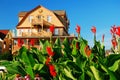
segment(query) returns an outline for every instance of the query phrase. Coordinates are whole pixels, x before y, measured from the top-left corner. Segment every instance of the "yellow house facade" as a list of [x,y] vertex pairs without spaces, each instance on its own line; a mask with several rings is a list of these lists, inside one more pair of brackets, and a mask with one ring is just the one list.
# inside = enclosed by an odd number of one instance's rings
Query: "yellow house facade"
[[10,30],[0,30],[0,54],[3,53],[11,53],[12,49],[12,44],[11,40],[12,38],[12,34]]
[[16,37],[14,34],[12,41],[13,39],[13,47],[12,51],[14,52],[18,49],[19,49],[17,45],[17,41],[15,44],[15,41],[19,40],[17,39],[22,39],[24,41],[24,45],[28,45],[26,47],[28,46],[29,42],[31,39],[35,39],[35,44],[38,45],[39,41],[39,39],[49,39],[51,35],[50,31],[49,30],[50,26],[54,25],[55,29],[53,34],[53,38],[56,39],[58,37],[62,39],[66,37],[72,38],[75,36],[69,36],[68,30],[69,28],[69,21],[67,17],[66,12],[63,10],[50,10],[42,6],[37,6],[37,7],[27,12],[23,11],[25,12],[20,12],[19,15],[18,13],[19,21],[16,27]]
[[29,33],[31,34],[30,36],[33,34],[31,33],[36,34],[41,31],[43,30],[47,32],[49,32],[49,26],[54,25],[55,27],[55,33],[53,34],[58,35],[62,35],[60,36],[64,35],[68,35],[68,32],[69,20],[67,19],[66,12],[61,10],[60,12],[60,10],[56,11],[51,11],[47,9],[42,6],[39,6],[37,7],[32,10],[28,12],[20,12],[19,15],[19,22],[17,26],[16,26],[18,34],[16,35],[19,36],[24,36],[25,33]]

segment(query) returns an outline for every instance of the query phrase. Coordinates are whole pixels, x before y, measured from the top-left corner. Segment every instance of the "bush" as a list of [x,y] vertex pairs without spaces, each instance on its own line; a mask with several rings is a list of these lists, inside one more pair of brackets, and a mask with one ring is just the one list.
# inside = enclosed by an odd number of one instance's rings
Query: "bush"
[[7,52],[3,53],[1,53],[0,56],[0,60],[7,60],[11,61],[13,59],[13,55],[11,53]]

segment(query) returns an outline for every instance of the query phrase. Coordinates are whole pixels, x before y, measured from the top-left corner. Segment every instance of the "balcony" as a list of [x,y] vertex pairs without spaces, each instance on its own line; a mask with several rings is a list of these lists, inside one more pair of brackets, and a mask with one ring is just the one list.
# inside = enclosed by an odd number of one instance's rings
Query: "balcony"
[[33,26],[38,25],[42,25],[43,23],[44,22],[40,19],[32,19],[32,23],[31,23]]
[[24,32],[22,33],[22,37],[50,37],[52,34],[49,32],[47,32],[43,30],[40,32],[30,32],[32,33]]
[[45,19],[33,19],[31,24],[34,26],[40,26],[38,25],[48,27],[52,25],[53,25],[53,24],[49,22],[44,20]]

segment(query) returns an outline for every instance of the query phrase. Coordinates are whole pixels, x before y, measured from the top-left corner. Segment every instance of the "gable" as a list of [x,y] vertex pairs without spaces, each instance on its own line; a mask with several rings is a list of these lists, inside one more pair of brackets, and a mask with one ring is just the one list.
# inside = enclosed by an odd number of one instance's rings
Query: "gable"
[[[47,16],[52,16],[52,20],[51,24],[54,24],[56,26],[65,26],[63,24],[57,16],[51,11],[41,6],[39,6],[37,7],[32,10],[28,12],[25,12],[25,14],[23,13],[21,14],[23,17],[23,14],[25,15],[19,23],[17,24],[16,28],[23,27],[31,27],[31,22],[29,22],[29,17],[32,16],[34,20],[36,18],[37,18],[38,15],[44,16],[44,20],[47,21]],[[54,19],[54,20],[53,21],[53,19]],[[56,24],[56,22],[57,22],[57,23]]]

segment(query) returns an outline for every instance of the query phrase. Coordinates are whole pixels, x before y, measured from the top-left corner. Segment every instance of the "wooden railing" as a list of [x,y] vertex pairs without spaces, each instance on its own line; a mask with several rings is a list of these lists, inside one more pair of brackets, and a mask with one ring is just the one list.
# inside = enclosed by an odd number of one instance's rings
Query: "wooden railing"
[[12,54],[15,54],[18,50],[19,52],[19,49],[23,46],[25,46],[27,49],[31,47],[34,47],[40,50],[41,49],[40,45],[36,45],[32,46],[25,44],[24,44],[20,47],[16,44],[17,45],[13,45],[12,50]]
[[33,19],[32,21],[32,25],[41,25],[43,23],[42,19]]
[[30,36],[33,37],[31,36],[38,37],[50,37],[52,34],[49,32],[47,32],[43,30],[40,32],[33,32],[29,33],[27,32],[23,32],[22,35],[24,37],[28,36],[29,38]]

